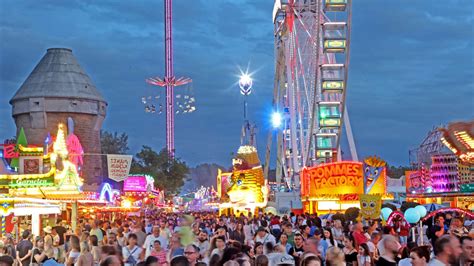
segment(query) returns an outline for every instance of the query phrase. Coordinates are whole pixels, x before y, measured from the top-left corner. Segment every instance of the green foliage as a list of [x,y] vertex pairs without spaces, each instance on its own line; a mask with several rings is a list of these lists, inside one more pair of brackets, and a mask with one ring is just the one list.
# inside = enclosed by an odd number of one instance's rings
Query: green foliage
[[349,207],[345,212],[345,217],[346,221],[351,221],[355,222],[357,218],[359,215],[360,209],[356,207]]
[[421,204],[414,202],[405,202],[407,201],[403,202],[400,208],[400,210],[403,214],[408,208],[412,208],[417,206]]
[[386,208],[385,207],[389,208],[393,211],[396,211],[397,209],[398,208],[394,205],[389,203],[383,203],[382,206],[382,208]]
[[407,171],[411,169],[408,167],[400,166],[396,167],[388,165],[387,166],[387,174],[389,177],[398,179],[402,176],[405,175],[405,171]]
[[169,159],[166,149],[162,150],[158,153],[148,146],[143,146],[141,151],[136,154],[131,167],[131,173],[147,174],[153,176],[155,181],[155,187],[165,191],[165,194],[169,197],[178,194],[185,181],[187,181],[187,174],[189,173],[189,169],[185,162],[184,162],[179,159]]
[[128,142],[128,135],[125,133],[121,133],[120,135],[116,132],[113,133],[113,134],[107,131],[101,131],[100,133],[101,149],[102,153],[105,154],[125,154],[129,151]]
[[[25,147],[28,145],[26,136],[23,127],[21,127],[20,131],[16,139],[16,150],[20,149],[19,148],[19,145],[21,145]],[[13,158],[10,165],[13,168],[18,168],[19,166],[19,159],[17,158]]]

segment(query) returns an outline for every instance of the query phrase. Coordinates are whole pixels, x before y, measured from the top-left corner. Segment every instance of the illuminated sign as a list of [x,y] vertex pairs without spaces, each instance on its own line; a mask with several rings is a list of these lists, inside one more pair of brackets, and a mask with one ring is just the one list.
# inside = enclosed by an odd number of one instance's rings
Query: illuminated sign
[[136,176],[130,176],[126,179],[124,181],[123,191],[128,192],[149,192],[154,190],[154,181],[153,177],[146,175],[138,175]]
[[49,176],[51,177],[38,178],[20,179],[0,179],[0,187],[17,188],[38,187],[42,187],[53,186],[55,185],[53,176]]
[[306,196],[315,196],[319,194],[359,194],[363,193],[362,178],[363,180],[362,167],[362,163],[356,162],[341,162],[337,163],[323,164],[315,167],[303,169],[302,173],[303,177],[302,181],[303,183],[302,194],[306,194]]
[[125,191],[129,191],[146,192],[146,187],[147,183],[145,177],[143,176],[130,176],[124,181],[124,185],[123,190]]
[[[364,183],[364,173],[363,164],[360,162],[355,162],[347,161],[345,162],[340,162],[324,164],[309,168],[304,168],[302,171],[302,176],[301,180],[302,184],[302,196],[316,198],[322,195],[351,195],[364,194],[364,188],[367,187]],[[386,182],[385,167],[379,174],[378,178],[371,180],[370,189],[365,194],[385,194]]]
[[15,151],[15,144],[0,144],[0,146],[3,146],[3,158],[18,158],[19,156],[19,152]]

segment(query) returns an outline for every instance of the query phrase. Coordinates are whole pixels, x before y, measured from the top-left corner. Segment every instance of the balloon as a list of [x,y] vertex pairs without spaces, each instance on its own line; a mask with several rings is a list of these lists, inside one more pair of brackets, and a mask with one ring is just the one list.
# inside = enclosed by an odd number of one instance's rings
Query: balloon
[[414,208],[410,208],[406,210],[404,216],[405,214],[405,219],[410,223],[417,223],[420,219],[420,215],[418,211]]
[[381,209],[382,218],[385,222],[386,221],[392,212],[392,209],[388,208],[389,207],[385,207]]
[[415,207],[415,210],[419,213],[420,217],[421,218],[425,216],[426,216],[427,212],[426,208],[422,205],[419,205]]

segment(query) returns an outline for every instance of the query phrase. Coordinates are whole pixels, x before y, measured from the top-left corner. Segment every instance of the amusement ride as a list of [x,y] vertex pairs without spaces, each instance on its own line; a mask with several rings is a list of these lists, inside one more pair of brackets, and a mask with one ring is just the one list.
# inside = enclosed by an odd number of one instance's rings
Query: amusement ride
[[[277,152],[276,170],[277,182],[282,182],[290,189],[298,189],[300,185],[299,175],[302,168],[329,162],[342,161],[341,142],[343,124],[349,144],[351,159],[357,162],[358,158],[351,128],[346,103],[348,72],[350,58],[351,0],[291,0],[287,1],[275,0],[273,15],[276,59],[274,80],[272,121],[277,131]],[[273,131],[268,136],[265,163],[265,176],[268,176]]]

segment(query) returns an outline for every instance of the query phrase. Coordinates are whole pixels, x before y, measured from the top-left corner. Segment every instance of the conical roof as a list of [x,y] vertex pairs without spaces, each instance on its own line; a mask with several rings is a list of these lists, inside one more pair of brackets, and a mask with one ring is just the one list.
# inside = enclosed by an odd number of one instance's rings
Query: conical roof
[[105,100],[96,88],[89,77],[81,67],[72,53],[72,49],[62,48],[50,48],[31,73],[10,101],[12,103],[18,100],[35,97],[56,98],[66,98],[87,99],[105,102]]

